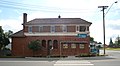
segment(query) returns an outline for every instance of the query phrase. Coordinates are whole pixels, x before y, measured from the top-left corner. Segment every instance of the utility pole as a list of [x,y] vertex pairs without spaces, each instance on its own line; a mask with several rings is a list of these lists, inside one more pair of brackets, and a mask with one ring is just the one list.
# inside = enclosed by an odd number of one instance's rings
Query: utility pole
[[108,6],[98,6],[98,8],[102,8],[101,12],[102,10],[103,12],[103,34],[104,46],[104,56],[105,54],[105,44],[106,46],[105,41],[105,16],[109,11],[114,4],[115,3],[119,2],[117,1],[115,1],[110,7],[107,11],[108,12],[104,13],[104,10],[108,8]]
[[103,12],[103,35],[104,47],[104,56],[105,54],[105,45],[106,47],[105,40],[105,15],[104,10],[108,8],[108,6],[98,6],[98,8],[102,8],[101,12],[102,10]]

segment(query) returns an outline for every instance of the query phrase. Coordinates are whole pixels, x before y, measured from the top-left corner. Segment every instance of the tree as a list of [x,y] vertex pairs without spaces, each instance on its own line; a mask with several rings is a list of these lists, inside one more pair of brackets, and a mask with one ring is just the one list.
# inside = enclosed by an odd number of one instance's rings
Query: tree
[[6,55],[4,54],[5,52],[4,51],[6,46],[10,43],[9,38],[5,35],[4,31],[0,25],[0,55]]
[[11,36],[13,33],[14,32],[10,30],[7,32],[5,32],[6,37],[11,38]]
[[118,37],[120,36],[116,37],[115,43],[114,43],[116,47],[120,47],[120,37]]
[[28,44],[28,48],[33,51],[33,57],[35,53],[35,52],[41,49],[42,45],[41,47],[41,41],[39,40],[34,40],[36,41],[32,41]]
[[92,37],[90,37],[90,41],[93,42],[94,40],[94,38]]
[[113,47],[113,43],[112,38],[110,38],[109,47]]
[[10,43],[9,39],[5,34],[1,26],[0,27],[0,50],[4,49],[6,45],[8,45]]

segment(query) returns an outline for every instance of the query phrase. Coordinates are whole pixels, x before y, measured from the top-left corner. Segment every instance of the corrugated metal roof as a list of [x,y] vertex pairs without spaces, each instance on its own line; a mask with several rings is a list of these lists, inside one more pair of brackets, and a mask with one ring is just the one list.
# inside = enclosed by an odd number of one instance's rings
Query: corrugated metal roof
[[87,21],[80,18],[36,18],[38,19],[34,19],[26,23],[25,25],[32,25],[45,24],[92,24],[92,23]]

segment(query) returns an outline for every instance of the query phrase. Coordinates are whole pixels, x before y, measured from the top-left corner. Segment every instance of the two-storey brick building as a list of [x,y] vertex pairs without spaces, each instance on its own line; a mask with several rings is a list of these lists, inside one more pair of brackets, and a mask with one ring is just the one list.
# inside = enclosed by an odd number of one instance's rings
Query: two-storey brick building
[[[15,56],[32,56],[33,53],[32,52],[28,47],[29,42],[35,40],[40,40],[42,43],[42,47],[44,47],[44,48],[36,52],[36,55],[41,56],[46,56],[50,55],[55,56],[61,56],[80,55],[81,53],[85,53],[89,54],[89,50],[90,38],[89,34],[90,34],[89,28],[92,23],[87,21],[80,18],[61,18],[59,15],[58,18],[40,18],[34,19],[30,21],[27,22],[27,15],[25,12],[23,15],[23,30],[18,31],[17,33],[13,34],[12,39],[12,54]],[[49,47],[52,46],[52,47],[50,50]]]

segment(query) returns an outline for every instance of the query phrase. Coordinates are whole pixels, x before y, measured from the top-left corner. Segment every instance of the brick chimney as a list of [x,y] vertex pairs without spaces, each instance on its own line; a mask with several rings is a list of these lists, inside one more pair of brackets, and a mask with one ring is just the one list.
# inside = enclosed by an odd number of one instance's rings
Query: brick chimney
[[23,32],[25,32],[25,25],[27,21],[27,13],[23,13]]
[[27,21],[27,13],[23,13],[23,23],[24,25]]

